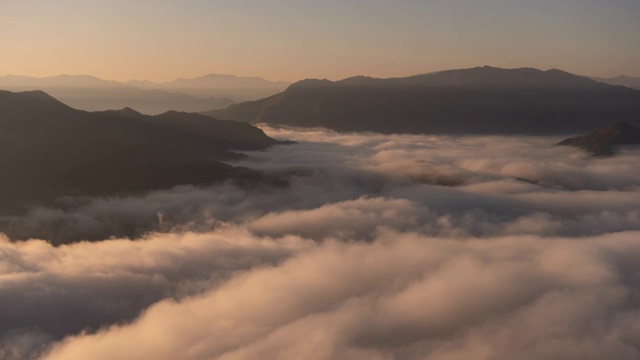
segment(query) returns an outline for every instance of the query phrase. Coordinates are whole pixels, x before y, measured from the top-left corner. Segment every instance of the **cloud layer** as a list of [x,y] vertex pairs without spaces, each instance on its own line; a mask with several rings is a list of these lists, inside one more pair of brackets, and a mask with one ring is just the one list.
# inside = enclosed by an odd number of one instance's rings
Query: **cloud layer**
[[[271,176],[287,178],[289,185],[242,188],[230,183],[208,188],[183,187],[128,198],[68,199],[57,209],[32,209],[25,217],[1,219],[12,229],[0,242],[0,358],[91,359],[133,358],[146,359],[294,359],[426,359],[564,359],[637,358],[640,344],[635,335],[640,329],[640,186],[639,149],[629,148],[614,158],[594,159],[576,149],[552,146],[560,139],[540,137],[451,137],[362,134],[339,134],[319,129],[265,129],[271,137],[295,139],[299,143],[254,153],[240,165],[259,168]],[[54,246],[43,240],[15,241],[29,237],[47,239],[69,244]]]
[[164,300],[152,306],[133,324],[111,327],[95,334],[71,337],[56,345],[46,359],[108,359],[119,358],[160,359],[248,359],[257,358],[354,359],[371,358],[496,359],[637,358],[639,341],[633,334],[640,328],[640,314],[635,296],[639,286],[637,261],[640,257],[639,231],[577,240],[533,237],[506,237],[487,240],[471,239],[460,241],[383,231],[373,243],[349,243],[330,241],[298,253],[279,265],[259,268],[237,275],[214,290],[180,301]]

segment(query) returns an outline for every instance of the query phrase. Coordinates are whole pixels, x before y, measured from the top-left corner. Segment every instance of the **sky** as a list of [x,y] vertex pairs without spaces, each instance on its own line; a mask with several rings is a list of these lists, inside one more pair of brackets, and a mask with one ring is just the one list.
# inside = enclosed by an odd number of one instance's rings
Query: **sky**
[[640,0],[438,0],[428,1],[406,0],[322,0],[251,0],[243,1],[221,0],[1,0],[0,5],[0,41],[2,48],[1,74],[48,76],[62,74],[91,74],[105,79],[121,81],[140,79],[159,81],[193,77],[213,73],[263,77],[270,80],[296,81],[305,78],[326,78],[334,80],[356,75],[383,77],[403,76],[447,69],[479,66],[557,68],[583,75],[610,77],[619,75],[640,76]]

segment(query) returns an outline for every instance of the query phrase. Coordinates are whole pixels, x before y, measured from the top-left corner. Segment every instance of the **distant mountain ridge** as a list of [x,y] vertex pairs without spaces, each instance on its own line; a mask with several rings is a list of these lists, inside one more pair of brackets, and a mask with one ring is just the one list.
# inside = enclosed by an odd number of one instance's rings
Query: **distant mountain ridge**
[[604,78],[592,77],[593,80],[613,85],[618,85],[640,90],[640,77],[633,77],[623,75],[615,77],[609,78]]
[[180,86],[203,87],[211,87],[212,85],[229,87],[232,88],[237,87],[258,86],[266,87],[281,86],[286,87],[292,83],[279,81],[270,81],[260,77],[242,77],[233,75],[221,74],[210,74],[193,78],[182,78],[166,82],[156,83],[145,81],[144,83],[160,84],[166,86]]
[[265,97],[284,91],[292,83],[280,81],[271,81],[258,77],[242,77],[233,75],[217,74],[209,74],[204,76],[192,78],[183,78],[170,81],[157,83],[144,80],[134,80],[127,82],[127,84],[147,89],[160,89],[174,91],[179,91],[193,96],[218,97],[230,98],[236,101],[243,101],[259,99]]
[[106,88],[114,88],[116,89],[129,88],[129,86],[125,84],[116,81],[104,80],[91,75],[70,75],[64,74],[50,77],[33,77],[18,75],[7,75],[0,77],[0,86],[9,86],[17,88],[49,87],[76,88],[83,87]]
[[0,91],[0,144],[3,150],[0,154],[0,167],[7,169],[0,178],[0,213],[13,213],[26,206],[48,203],[61,196],[74,195],[103,195],[145,191],[185,184],[201,184],[228,179],[256,180],[261,176],[253,170],[232,167],[219,161],[243,157],[232,150],[260,150],[280,142],[266,136],[263,131],[249,124],[218,120],[202,115],[186,113],[170,112],[154,116],[147,116],[128,108],[113,111],[89,112],[73,109],[40,90],[20,93]]
[[0,76],[0,89],[12,91],[29,91],[40,90],[45,91],[65,103],[75,108],[90,111],[99,111],[117,108],[130,107],[147,114],[157,114],[172,110],[195,112],[207,110],[214,108],[225,108],[235,102],[229,98],[198,97],[175,91],[170,92],[160,89],[143,89],[130,85],[114,81],[105,80],[89,75],[63,75],[40,78],[12,75]]
[[90,111],[101,111],[129,107],[146,114],[157,115],[170,110],[192,112],[198,112],[225,108],[237,102],[260,99],[284,91],[291,83],[280,81],[271,81],[258,77],[243,77],[232,75],[211,74],[189,79],[178,79],[161,83],[157,83],[145,80],[132,80],[125,83],[103,79],[90,75],[61,75],[45,77],[33,77],[17,75],[0,76],[0,90],[19,91],[43,90],[74,108]]
[[32,77],[16,75],[0,76],[0,90],[23,91],[44,90],[74,108],[90,111],[102,111],[110,109],[129,107],[146,114],[156,115],[171,110],[191,112],[199,112],[225,108],[237,102],[259,99],[284,91],[291,83],[279,81],[269,81],[259,77],[241,77],[232,75],[210,74],[204,76],[188,79],[177,79],[172,81],[157,83],[145,80],[132,80],[125,83],[101,79],[91,75],[62,75],[46,77]]
[[468,69],[451,70],[402,78],[379,79],[361,76],[336,81],[309,79],[292,84],[282,93],[260,100],[233,105],[226,109],[211,111],[204,113],[219,118],[250,122],[309,127],[325,127],[339,131],[371,131],[385,133],[457,133],[480,134],[545,134],[574,133],[604,126],[614,120],[640,122],[640,91],[601,83],[594,80],[555,69],[544,71],[532,68],[504,69],[485,66]]

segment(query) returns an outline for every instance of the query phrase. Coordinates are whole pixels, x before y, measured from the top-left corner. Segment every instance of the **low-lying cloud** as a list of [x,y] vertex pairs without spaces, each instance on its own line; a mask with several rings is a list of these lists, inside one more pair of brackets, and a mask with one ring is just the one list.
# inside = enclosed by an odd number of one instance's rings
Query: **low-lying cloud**
[[207,292],[178,300],[166,299],[151,306],[133,323],[108,327],[94,334],[76,335],[57,343],[45,359],[102,359],[125,358],[148,359],[246,359],[259,358],[352,359],[373,358],[496,359],[637,358],[639,342],[635,334],[640,326],[639,302],[634,294],[639,290],[638,263],[640,256],[639,231],[579,239],[526,236],[457,240],[426,237],[418,234],[380,230],[373,242],[346,242],[331,240],[311,245],[300,239],[289,239],[296,251],[283,262],[256,267],[236,274]]
[[[60,208],[36,208],[23,217],[3,218],[8,237],[0,239],[0,358],[91,359],[250,359],[254,358],[355,359],[568,359],[635,358],[639,357],[640,304],[640,185],[639,150],[630,148],[611,158],[592,158],[578,149],[553,146],[559,139],[547,137],[461,137],[365,134],[340,134],[320,129],[265,129],[272,137],[293,139],[299,143],[250,154],[240,165],[261,169],[268,175],[287,179],[288,186],[267,185],[249,188],[228,183],[207,188],[185,186],[127,198],[66,199]],[[57,246],[38,238],[69,244]]]

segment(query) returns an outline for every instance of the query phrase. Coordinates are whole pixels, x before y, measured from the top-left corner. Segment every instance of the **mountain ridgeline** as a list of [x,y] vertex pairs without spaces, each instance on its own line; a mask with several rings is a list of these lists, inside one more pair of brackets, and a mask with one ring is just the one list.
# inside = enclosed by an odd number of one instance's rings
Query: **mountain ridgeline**
[[200,112],[212,109],[223,109],[237,102],[258,99],[282,92],[290,83],[266,80],[258,77],[241,77],[230,75],[211,74],[201,77],[158,83],[143,80],[139,81],[133,80],[125,83],[105,80],[89,75],[62,75],[47,77],[33,77],[12,75],[0,76],[0,89],[12,91],[30,91],[39,90],[44,91],[71,107],[89,111],[101,111],[129,107],[146,114],[158,114],[168,111]]
[[613,85],[618,85],[640,90],[640,77],[633,77],[621,75],[616,77],[608,78],[602,78],[592,77],[592,79],[596,81]]
[[257,77],[241,77],[232,75],[216,74],[209,74],[200,77],[185,79],[177,79],[172,81],[159,83],[147,81],[130,81],[126,84],[145,89],[159,89],[171,91],[178,91],[192,96],[203,97],[230,98],[237,102],[260,99],[284,91],[290,83],[279,81],[270,81]]
[[379,79],[359,76],[334,82],[327,80],[304,80],[293,84],[282,93],[260,100],[233,105],[226,109],[210,111],[205,114],[219,118],[239,121],[307,127],[324,127],[340,131],[370,131],[384,133],[544,134],[576,133],[602,127],[614,121],[625,121],[638,125],[640,121],[640,91],[602,83],[558,70],[543,71],[531,68],[503,69],[484,66],[470,69],[452,70],[401,78]]
[[0,89],[18,92],[39,90],[44,91],[66,104],[75,108],[90,111],[99,111],[129,107],[146,114],[159,114],[171,110],[194,112],[212,109],[226,108],[235,102],[231,99],[222,97],[196,96],[174,90],[168,91],[164,89],[145,89],[122,83],[100,79],[89,75],[66,75],[38,78],[23,76],[8,75],[0,77]]
[[622,121],[617,121],[606,127],[585,135],[569,138],[562,141],[557,145],[573,146],[581,148],[596,156],[606,156],[613,155],[618,147],[624,145],[640,145],[640,129]]
[[217,120],[203,115],[174,112],[153,116],[143,115],[129,108],[115,111],[89,112],[73,109],[41,91],[34,91],[18,93],[0,91],[0,143],[3,150],[0,154],[0,166],[6,170],[0,178],[0,213],[14,213],[31,205],[46,204],[62,196],[83,195],[98,195],[137,192],[170,187],[182,184],[204,184],[231,178],[252,181],[261,177],[258,173],[248,169],[238,168],[219,162],[244,156],[232,150],[260,150],[280,142],[266,136],[262,130],[245,123]]

